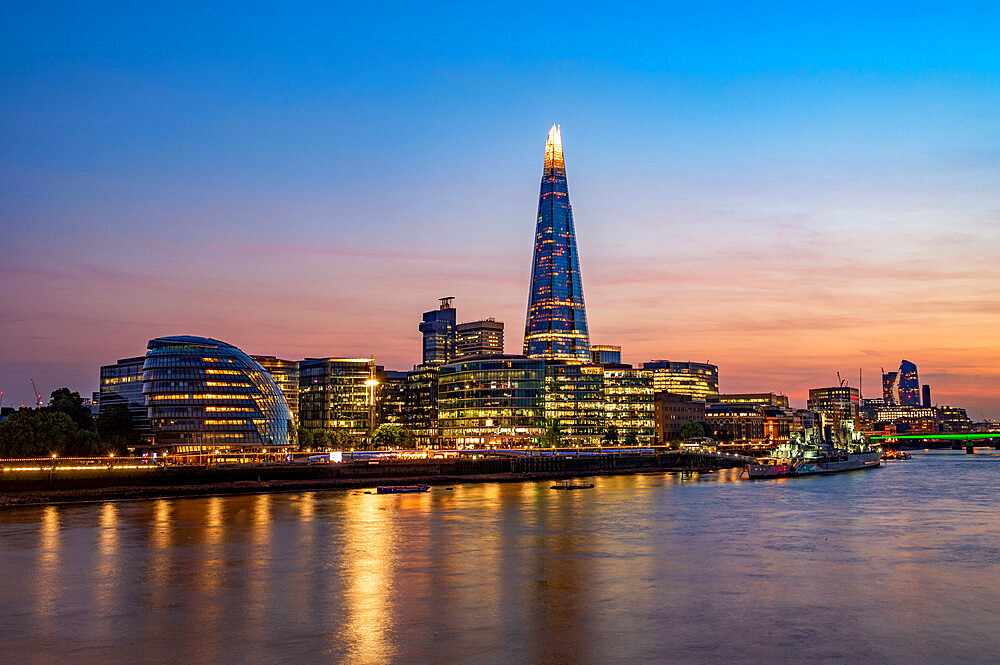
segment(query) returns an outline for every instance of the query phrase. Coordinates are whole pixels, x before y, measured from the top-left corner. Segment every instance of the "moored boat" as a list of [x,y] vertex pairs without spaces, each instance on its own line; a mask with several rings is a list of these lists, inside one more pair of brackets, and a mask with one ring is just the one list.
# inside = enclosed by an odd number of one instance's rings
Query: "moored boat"
[[807,445],[787,444],[776,449],[772,454],[746,466],[745,471],[750,479],[760,479],[834,473],[875,468],[881,466],[881,451],[866,445],[856,445],[849,448],[840,448],[824,445]]
[[551,485],[550,489],[557,490],[567,490],[590,489],[595,487],[594,483],[586,484],[572,484],[568,481],[566,481],[552,486]]
[[418,493],[422,492],[426,492],[430,489],[430,485],[410,485],[406,486],[378,486],[375,493],[382,494]]

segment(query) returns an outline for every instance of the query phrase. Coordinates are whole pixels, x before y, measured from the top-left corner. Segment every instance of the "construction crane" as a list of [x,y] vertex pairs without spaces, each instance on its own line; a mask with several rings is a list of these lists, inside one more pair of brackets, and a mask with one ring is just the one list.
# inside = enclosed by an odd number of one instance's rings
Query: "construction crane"
[[42,408],[42,395],[38,393],[34,378],[30,378],[31,382],[36,399],[36,408]]
[[840,387],[845,387],[847,384],[847,379],[841,378],[840,372],[838,371],[836,372]]

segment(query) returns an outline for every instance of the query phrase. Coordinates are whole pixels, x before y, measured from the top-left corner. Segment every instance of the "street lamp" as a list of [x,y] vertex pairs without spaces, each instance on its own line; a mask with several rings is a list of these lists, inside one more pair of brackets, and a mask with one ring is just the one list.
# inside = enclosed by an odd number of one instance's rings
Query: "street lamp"
[[375,388],[379,385],[379,381],[374,378],[365,379],[364,385],[369,389],[369,446],[373,447],[374,443],[373,441],[375,417]]

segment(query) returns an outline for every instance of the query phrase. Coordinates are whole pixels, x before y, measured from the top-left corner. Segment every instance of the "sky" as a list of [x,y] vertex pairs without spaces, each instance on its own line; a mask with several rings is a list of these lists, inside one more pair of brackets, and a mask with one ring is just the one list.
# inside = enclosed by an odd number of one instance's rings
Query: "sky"
[[903,358],[915,362],[936,403],[967,407],[972,418],[1000,418],[1000,9],[996,3],[758,3],[562,4],[282,3],[7,3],[0,11],[0,383],[5,405],[31,402],[31,376],[44,395],[63,385],[86,394],[97,389],[99,365],[143,353],[150,337],[188,333],[226,340],[248,352],[288,358],[373,355],[387,368],[407,369],[420,361],[419,317],[443,296],[455,296],[460,321],[494,316],[506,323],[506,351],[520,352],[545,137],[553,121],[561,125],[592,343],[621,345],[625,362],[667,359],[718,363],[722,392],[775,391],[804,407],[808,388],[837,385],[837,373],[879,397],[880,368],[895,369]]

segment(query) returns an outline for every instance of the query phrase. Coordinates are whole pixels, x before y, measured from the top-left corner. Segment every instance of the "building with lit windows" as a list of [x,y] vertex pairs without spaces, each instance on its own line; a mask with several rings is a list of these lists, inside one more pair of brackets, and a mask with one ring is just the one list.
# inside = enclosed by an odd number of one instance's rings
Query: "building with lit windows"
[[299,362],[299,405],[301,426],[312,429],[322,428],[342,431],[359,443],[367,437],[371,422],[372,391],[366,382],[376,379],[378,369],[373,358],[328,358],[308,358]]
[[604,404],[607,427],[613,427],[617,430],[620,443],[630,433],[634,433],[639,443],[645,445],[652,444],[656,433],[653,376],[652,372],[646,370],[605,368],[603,372],[604,377]]
[[706,396],[706,403],[718,403],[731,404],[750,405],[766,407],[777,407],[787,409],[789,408],[789,402],[787,396],[774,393],[747,393],[745,394],[724,394],[710,395]]
[[481,320],[462,323],[456,325],[455,359],[484,355],[502,355],[504,351],[504,323],[491,318]]
[[284,450],[295,446],[295,434],[292,415],[279,388],[269,374],[254,360],[234,346],[214,339],[189,336],[155,338],[149,342],[143,366],[142,383],[150,421],[154,449],[183,457]]
[[659,392],[668,392],[681,395],[688,395],[696,399],[705,400],[710,395],[716,395],[719,391],[718,367],[709,363],[677,362],[662,360],[654,360],[642,364],[642,369],[653,371],[654,391]]
[[376,398],[376,411],[375,426],[386,424],[404,425],[406,419],[405,414],[406,405],[405,394],[405,385],[407,372],[379,369],[376,378],[378,382],[375,392]]
[[299,362],[280,359],[273,356],[254,355],[250,357],[267,371],[281,391],[297,426],[298,422],[299,388]]
[[427,365],[438,365],[447,363],[454,359],[455,355],[456,333],[456,310],[452,305],[453,297],[439,298],[440,302],[438,309],[424,313],[418,328],[422,335],[422,364]]
[[901,361],[899,369],[899,399],[898,403],[902,405],[917,406],[921,405],[921,388],[917,371],[917,366],[913,363],[905,359]]
[[545,406],[544,399],[545,365],[541,359],[531,359],[520,356],[496,356],[461,361],[441,366],[438,373],[438,426],[441,447],[464,446],[522,446],[536,443],[545,433]]
[[604,384],[602,368],[596,366],[562,362],[545,362],[544,403],[547,424],[558,423],[562,445],[597,445],[602,438],[605,428],[605,407],[603,391]]
[[891,422],[906,419],[935,419],[938,415],[936,410],[932,407],[896,405],[880,407],[876,412],[875,422]]
[[534,244],[534,251],[524,339],[524,353],[527,357],[587,364],[591,361],[589,336],[573,217],[568,190],[560,128],[554,124],[547,137]]
[[98,414],[107,412],[115,405],[125,406],[131,415],[133,430],[141,436],[147,438],[150,434],[150,422],[143,392],[142,376],[145,356],[121,359],[114,364],[100,366],[100,384],[97,402],[98,406]]
[[438,426],[438,369],[434,367],[422,367],[407,373],[406,380],[403,385],[404,410],[402,424],[413,433],[417,445],[423,447],[435,447],[439,445]]
[[591,345],[591,363],[599,365],[621,365],[621,347],[614,345]]
[[941,432],[950,433],[966,433],[971,432],[973,428],[973,424],[967,413],[966,409],[957,407],[945,406],[941,406],[936,409]]
[[751,405],[723,404],[706,404],[705,419],[712,431],[712,436],[718,440],[721,444],[746,449],[765,449],[768,445],[765,423],[765,417],[759,408]]
[[655,440],[656,444],[664,444],[676,438],[684,425],[690,422],[699,423],[705,421],[706,405],[705,401],[697,400],[688,395],[677,395],[658,391],[654,396],[654,408]]
[[825,441],[845,444],[854,438],[856,432],[860,431],[860,393],[858,388],[842,386],[824,388],[810,389],[807,405],[808,409],[821,415]]
[[888,372],[882,374],[882,378],[883,400],[886,405],[896,405],[900,404],[899,383],[900,377],[899,372]]

